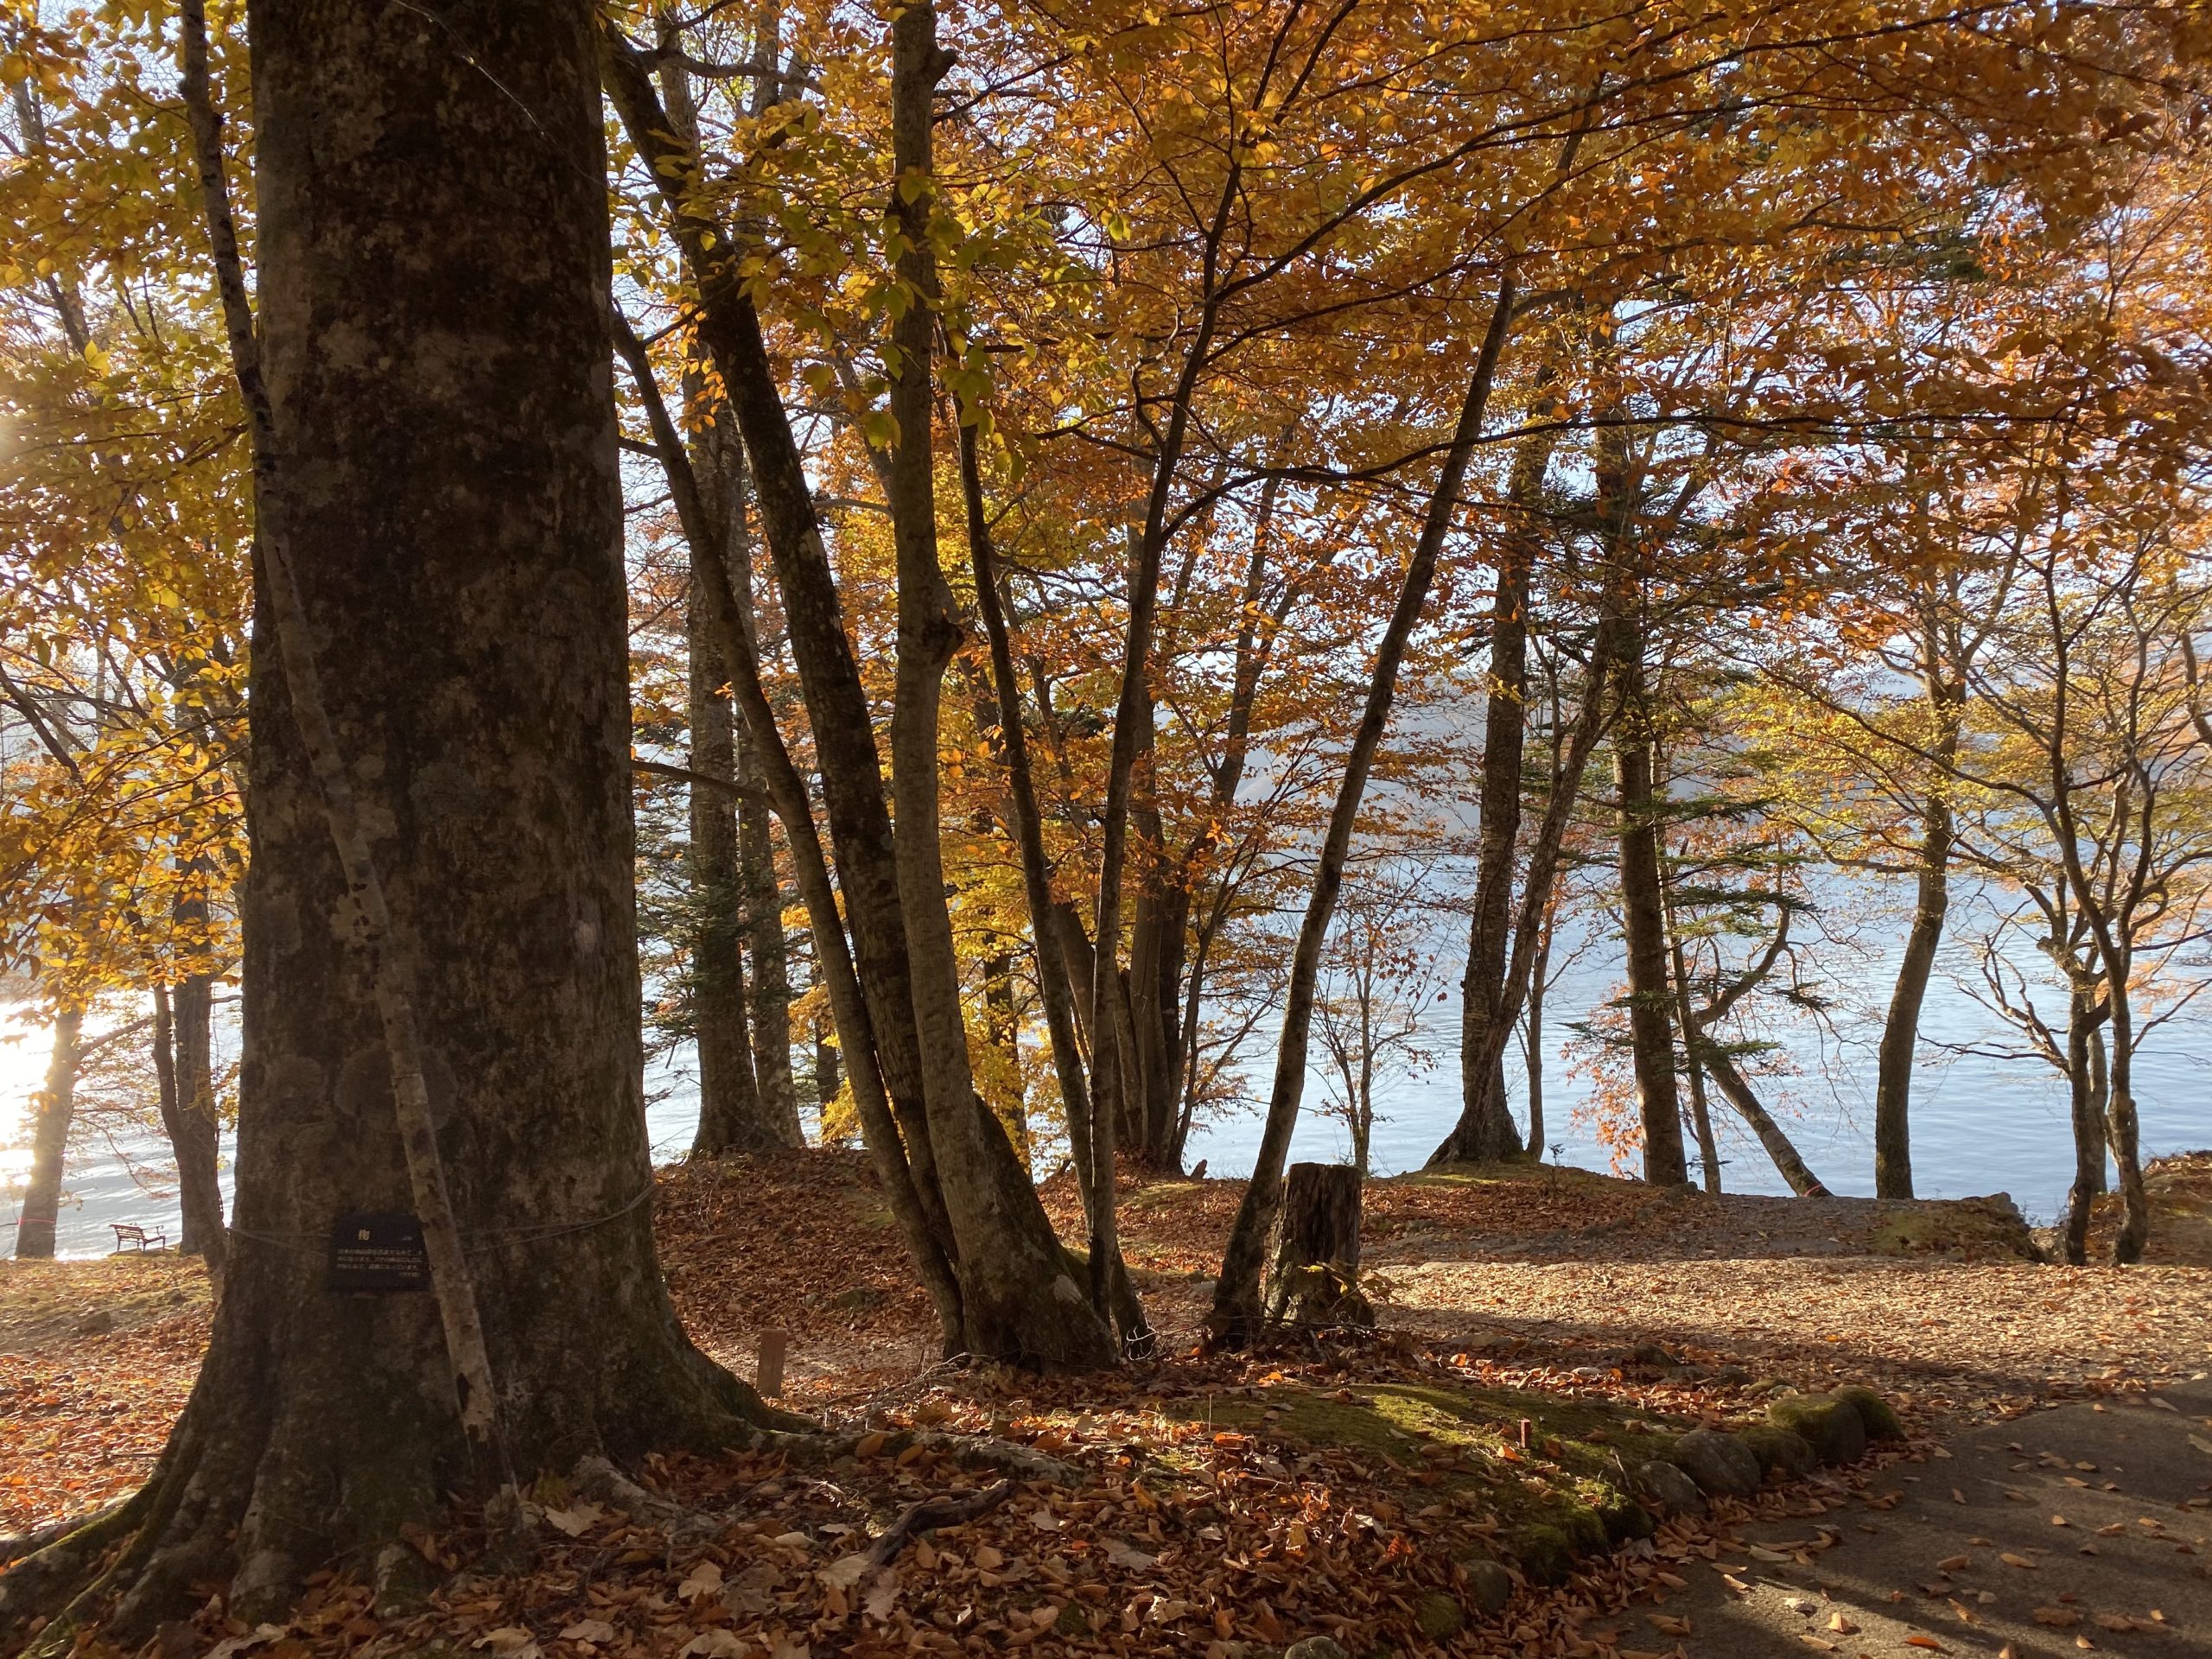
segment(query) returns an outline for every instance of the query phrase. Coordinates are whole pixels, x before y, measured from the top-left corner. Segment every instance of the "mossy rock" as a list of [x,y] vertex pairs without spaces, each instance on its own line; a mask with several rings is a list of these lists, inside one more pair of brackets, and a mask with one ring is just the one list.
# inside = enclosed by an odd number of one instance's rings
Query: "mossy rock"
[[1624,1496],[1598,1507],[1597,1513],[1609,1543],[1616,1547],[1651,1535],[1656,1530],[1656,1522],[1649,1510],[1632,1497]]
[[1443,1641],[1457,1634],[1466,1623],[1465,1611],[1457,1599],[1441,1592],[1432,1592],[1422,1596],[1415,1606],[1415,1624],[1422,1634],[1432,1641]]
[[1772,1424],[1753,1424],[1740,1430],[1740,1438],[1758,1459],[1762,1471],[1770,1475],[1778,1470],[1784,1480],[1802,1479],[1814,1473],[1819,1460],[1814,1447],[1803,1436],[1792,1430]]
[[1537,1523],[1517,1529],[1508,1542],[1511,1553],[1526,1576],[1538,1584],[1553,1585],[1563,1582],[1572,1572],[1578,1556],[1565,1529],[1548,1523]]
[[1902,1441],[1905,1437],[1903,1425],[1894,1408],[1880,1395],[1870,1388],[1853,1385],[1834,1389],[1831,1397],[1850,1403],[1859,1414],[1870,1442]]
[[1510,1601],[1515,1587],[1511,1573],[1503,1564],[1478,1554],[1459,1562],[1470,1598],[1480,1611],[1486,1615],[1497,1613]]
[[1866,1454],[1868,1440],[1866,1424],[1853,1402],[1831,1395],[1790,1395],[1773,1402],[1768,1409],[1771,1424],[1802,1435],[1823,1464],[1841,1465],[1855,1462]]

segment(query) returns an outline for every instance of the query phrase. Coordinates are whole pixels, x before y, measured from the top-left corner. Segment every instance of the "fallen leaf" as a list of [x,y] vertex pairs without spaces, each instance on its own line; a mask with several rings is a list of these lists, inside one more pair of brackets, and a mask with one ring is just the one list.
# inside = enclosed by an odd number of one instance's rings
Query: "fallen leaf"
[[591,1645],[601,1644],[614,1640],[615,1631],[612,1624],[603,1619],[587,1618],[575,1622],[557,1632],[560,1639],[575,1641]]
[[563,1510],[550,1510],[543,1512],[543,1520],[557,1530],[570,1537],[580,1536],[603,1518],[604,1510],[595,1503],[581,1501]]
[[680,1600],[689,1602],[720,1590],[722,1585],[722,1574],[719,1565],[711,1559],[703,1559],[694,1565],[677,1587],[677,1595]]
[[1840,1634],[1853,1634],[1859,1633],[1860,1627],[1846,1616],[1840,1610],[1833,1614],[1827,1624],[1828,1629]]
[[1971,1557],[1963,1554],[1946,1558],[1936,1564],[1938,1572],[1951,1573],[1967,1567],[1970,1563]]
[[1649,1622],[1663,1634],[1678,1637],[1686,1637],[1692,1634],[1691,1621],[1688,1618],[1658,1614],[1649,1615]]
[[1906,1637],[1906,1646],[1937,1652],[1949,1652],[1948,1649],[1935,1638],[1927,1635],[1916,1633]]
[[2031,1616],[2035,1623],[2050,1628],[2064,1629],[2077,1625],[2081,1621],[2081,1615],[2071,1609],[2056,1606],[2044,1606],[2033,1610]]
[[678,1651],[683,1659],[741,1659],[753,1651],[752,1644],[727,1629],[717,1627],[699,1634]]
[[2000,1554],[1999,1560],[2008,1566],[2024,1570],[2034,1570],[2037,1565],[2033,1560],[2013,1553],[2007,1552]]

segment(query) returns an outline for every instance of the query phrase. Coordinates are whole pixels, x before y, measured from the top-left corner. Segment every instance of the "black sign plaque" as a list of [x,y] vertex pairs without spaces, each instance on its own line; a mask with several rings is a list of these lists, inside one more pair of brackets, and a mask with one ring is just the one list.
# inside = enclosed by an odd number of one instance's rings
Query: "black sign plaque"
[[429,1268],[420,1223],[414,1216],[404,1214],[356,1214],[339,1217],[331,1236],[327,1287],[333,1292],[355,1294],[389,1294],[428,1291],[430,1287]]

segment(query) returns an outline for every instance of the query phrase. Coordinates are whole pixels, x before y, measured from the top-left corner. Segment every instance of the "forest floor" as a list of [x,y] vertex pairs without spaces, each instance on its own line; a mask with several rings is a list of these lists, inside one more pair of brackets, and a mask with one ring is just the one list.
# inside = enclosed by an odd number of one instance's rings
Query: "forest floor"
[[[1929,1461],[2027,1442],[2012,1423],[2146,1420],[2160,1399],[2212,1411],[2212,1156],[2172,1160],[2160,1170],[2161,1244],[2137,1269],[2043,1266],[2008,1207],[1675,1195],[1571,1169],[1471,1169],[1370,1184],[1364,1260],[1383,1329],[1357,1345],[1302,1342],[1267,1357],[1199,1357],[1195,1339],[1239,1183],[1132,1182],[1122,1193],[1123,1244],[1161,1340],[1160,1356],[1109,1377],[1060,1381],[932,1366],[931,1310],[906,1274],[893,1224],[860,1156],[819,1151],[664,1170],[656,1211],[671,1291],[699,1345],[748,1378],[762,1331],[789,1334],[784,1403],[868,1437],[833,1467],[760,1456],[669,1459],[648,1478],[681,1503],[728,1515],[712,1540],[673,1541],[639,1521],[543,1489],[560,1538],[530,1573],[497,1579],[471,1569],[468,1527],[417,1545],[455,1573],[427,1611],[381,1618],[360,1586],[321,1583],[293,1626],[228,1630],[218,1603],[202,1611],[199,1645],[280,1659],[404,1653],[468,1659],[720,1659],[957,1650],[1170,1654],[1237,1659],[1326,1632],[1351,1654],[1707,1655],[1798,1651],[2051,1653],[2128,1642],[2056,1606],[2035,1640],[1961,1615],[1901,1578],[1904,1560],[1989,1554],[1946,1539],[1972,1511],[1908,1522],[1889,1516]],[[159,1255],[0,1267],[0,1534],[90,1508],[142,1480],[189,1389],[207,1325],[198,1264]],[[1908,1438],[1855,1465],[1671,1520],[1641,1541],[1630,1469],[1689,1427],[1753,1421],[1777,1394],[1871,1384],[1899,1408]],[[909,1503],[995,1479],[907,1442],[914,1426],[985,1433],[1037,1447],[1081,1471],[1076,1484],[1024,1484],[989,1514],[909,1549],[891,1574],[867,1573],[855,1546]],[[1884,1608],[1835,1616],[1872,1634],[1851,1637],[1796,1612],[1791,1571],[1817,1584],[1829,1549],[1878,1528],[1899,1533],[1859,1571]],[[2162,1526],[2206,1524],[2212,1419],[2190,1417]],[[2175,1620],[2204,1602],[2170,1597],[2160,1620],[2136,1608],[2152,1651],[2196,1651]],[[1073,1232],[1076,1200],[1063,1180],[1046,1188],[1057,1219]]]

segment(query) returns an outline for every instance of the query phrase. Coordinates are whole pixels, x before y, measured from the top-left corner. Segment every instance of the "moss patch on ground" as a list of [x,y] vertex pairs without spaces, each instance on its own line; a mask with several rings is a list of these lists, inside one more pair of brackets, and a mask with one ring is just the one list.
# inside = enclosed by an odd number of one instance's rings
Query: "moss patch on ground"
[[1291,1382],[1262,1388],[1256,1395],[1180,1400],[1166,1407],[1170,1414],[1244,1434],[1278,1450],[1287,1464],[1308,1449],[1350,1450],[1376,1464],[1386,1483],[1403,1487],[1409,1508],[1446,1503],[1464,1512],[1495,1514],[1503,1548],[1535,1579],[1554,1581],[1577,1558],[1650,1530],[1651,1520],[1630,1488],[1630,1471],[1672,1450],[1678,1429],[1591,1402],[1541,1393],[1409,1382],[1363,1382],[1330,1391]]

